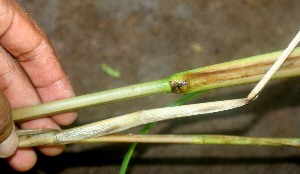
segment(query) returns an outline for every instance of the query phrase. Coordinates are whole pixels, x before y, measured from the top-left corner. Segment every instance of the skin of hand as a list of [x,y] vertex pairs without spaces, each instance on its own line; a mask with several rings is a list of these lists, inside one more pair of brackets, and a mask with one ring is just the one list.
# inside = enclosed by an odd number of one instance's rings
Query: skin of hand
[[[12,108],[24,107],[25,106],[34,105],[59,99],[67,98],[75,96],[71,85],[55,54],[54,49],[44,33],[26,13],[18,3],[14,0],[0,0],[0,90],[7,98]],[[42,118],[24,122],[16,125],[23,129],[37,129],[41,128],[60,129],[60,125],[69,125],[76,119],[77,113],[70,113],[57,115],[47,118]],[[35,165],[37,158],[35,151],[31,148],[22,148],[17,150],[14,154],[6,159],[9,164],[17,171],[26,171],[30,169]],[[53,146],[49,147],[46,146],[37,148],[45,155],[52,156],[60,154],[63,150],[65,146]]]
[[14,125],[11,113],[11,108],[9,102],[4,95],[0,92],[0,139],[0,156],[1,158],[5,158],[11,156],[16,150],[19,142],[18,139],[17,135],[14,128],[15,128]]

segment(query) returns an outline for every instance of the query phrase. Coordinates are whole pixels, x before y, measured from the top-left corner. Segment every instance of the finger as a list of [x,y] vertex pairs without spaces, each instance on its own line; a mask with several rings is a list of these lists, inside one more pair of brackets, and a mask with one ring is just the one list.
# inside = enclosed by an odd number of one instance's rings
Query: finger
[[4,141],[0,143],[0,158],[5,158],[11,156],[16,150],[18,146],[19,141],[16,133],[14,129],[13,129],[11,133]]
[[[4,10],[0,11],[0,23],[5,25],[0,25],[0,44],[12,55],[18,60],[28,75],[31,81],[37,90],[42,102],[46,102],[54,100],[66,98],[74,96],[74,93],[70,83],[66,75],[56,57],[54,50],[49,41],[44,34],[14,1],[8,1],[7,3],[8,9],[18,9],[16,10]],[[76,118],[76,113],[71,113],[69,114],[65,114],[53,117],[53,118],[57,123],[65,125],[72,123]],[[8,18],[12,20],[12,22],[7,22]],[[15,33],[18,33],[18,37],[16,37]]]
[[[5,95],[10,102],[12,108],[20,107],[30,105],[38,104],[41,102],[37,92],[27,76],[18,63],[0,46],[0,62],[1,66],[0,73],[0,89]],[[59,129],[59,127],[52,119],[48,118],[42,118],[44,119],[35,120],[19,124],[21,127],[26,129],[43,128],[55,129]],[[63,146],[58,147],[43,147],[40,149],[42,153],[51,156],[59,154],[63,151]],[[16,153],[21,155],[14,155],[9,162],[14,168],[18,168],[17,163],[13,163],[23,156],[32,156],[33,150],[27,149],[26,151],[22,151],[18,153]],[[34,163],[35,158],[29,158],[23,165],[28,167]],[[18,159],[12,159],[16,157]]]
[[0,92],[0,139],[0,158],[5,158],[11,156],[16,150],[18,146],[19,141],[16,133],[15,130],[14,121],[13,123],[11,112],[11,107],[9,102],[5,96]]
[[41,102],[36,90],[34,88],[30,80],[25,73],[21,67],[18,63],[18,62],[13,59],[10,54],[8,54],[0,45],[0,62],[1,66],[0,71],[0,91],[2,91],[8,99],[10,102],[11,107],[15,108],[20,107],[27,105],[35,105],[40,103]]
[[30,148],[24,148],[22,149],[18,149],[15,154],[6,159],[9,164],[16,170],[22,172],[27,171],[32,168],[35,164],[37,160],[37,157],[34,151]]

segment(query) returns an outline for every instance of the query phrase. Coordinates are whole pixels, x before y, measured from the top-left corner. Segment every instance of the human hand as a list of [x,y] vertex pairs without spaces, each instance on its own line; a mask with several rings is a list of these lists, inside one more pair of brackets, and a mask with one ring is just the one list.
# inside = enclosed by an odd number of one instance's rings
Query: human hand
[[[23,106],[34,105],[54,100],[66,98],[70,97],[74,95],[71,85],[56,56],[51,44],[43,32],[26,13],[15,0],[0,0],[0,89],[8,100],[12,108],[25,107]],[[60,125],[67,125],[73,122],[76,118],[76,113],[55,115],[50,118],[42,118],[17,124],[19,127],[25,129],[37,129],[41,128],[60,129]],[[32,148],[19,149],[11,156],[6,161],[17,171],[26,171],[32,168],[36,162],[37,158],[36,154]],[[38,147],[39,150],[46,155],[53,156],[62,153],[64,146],[54,146],[48,147]]]
[[16,150],[19,142],[14,127],[15,129],[11,113],[11,108],[9,102],[4,95],[0,92],[0,139],[0,158],[5,158],[11,156]]

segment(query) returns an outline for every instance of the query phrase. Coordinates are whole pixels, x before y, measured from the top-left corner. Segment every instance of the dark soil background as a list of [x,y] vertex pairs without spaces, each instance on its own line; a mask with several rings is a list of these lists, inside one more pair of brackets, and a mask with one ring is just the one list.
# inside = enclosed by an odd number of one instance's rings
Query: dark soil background
[[[284,49],[300,28],[300,0],[246,0],[242,1],[234,0],[216,0],[212,1],[202,0],[167,0],[163,1],[153,0],[96,1],[90,0],[21,0],[22,4],[28,12],[45,31],[54,45],[57,54],[74,86],[77,95],[109,89],[142,82],[160,79],[177,72],[236,59]],[[300,173],[300,149],[288,147],[259,147],[200,145],[160,145],[145,144],[139,145],[130,166],[129,173],[135,174],[184,173]],[[150,133],[181,134],[198,134],[203,133],[254,136],[283,137],[299,136],[300,132],[298,125],[300,121],[300,77],[274,81],[269,85],[255,102],[249,106],[230,111],[208,115],[213,117],[198,118],[196,117],[160,122]],[[45,157],[39,153],[39,160],[35,168],[27,173],[47,174],[58,173],[63,174],[118,173],[121,161],[130,144],[94,144],[92,145],[69,145],[64,153],[56,157]],[[178,98],[176,94],[159,95],[87,109],[81,110],[77,122],[73,126],[84,124],[98,120],[144,109],[163,107]],[[253,85],[210,91],[194,102],[199,102],[228,99],[244,96],[250,91]],[[100,67],[101,63],[105,63],[120,71],[123,77],[116,79],[103,72]],[[5,162],[0,161],[1,173],[14,173]],[[136,128],[126,132],[134,133],[141,128]]]

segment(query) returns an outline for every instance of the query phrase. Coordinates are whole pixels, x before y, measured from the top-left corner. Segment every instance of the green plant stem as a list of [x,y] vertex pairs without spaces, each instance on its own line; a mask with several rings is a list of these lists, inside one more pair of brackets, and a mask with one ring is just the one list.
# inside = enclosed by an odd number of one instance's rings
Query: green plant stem
[[[22,121],[32,119],[39,117],[52,115],[76,110],[97,105],[130,99],[138,97],[172,92],[185,94],[217,88],[246,84],[256,82],[263,76],[268,69],[279,56],[283,52],[281,51],[270,53],[256,56],[224,63],[213,65],[172,75],[168,78],[151,82],[133,85],[125,87],[89,94],[43,104],[23,108],[13,109],[12,113],[14,121]],[[291,77],[300,75],[300,48],[296,48],[293,52],[275,75],[273,78],[280,78]]]
[[[132,135],[110,135],[89,139],[79,141],[76,143],[129,143],[136,142],[133,144],[142,143],[158,143],[181,144],[195,144],[202,145],[206,144],[223,145],[238,145],[261,146],[289,146],[300,147],[300,138],[280,138],[258,137],[232,136],[230,135],[136,135],[130,134]],[[122,169],[120,173],[126,173]],[[126,156],[125,159],[129,159]],[[125,166],[121,165],[123,166],[125,170]],[[127,163],[128,165],[128,160]]]
[[[103,136],[77,140],[67,143],[67,144],[71,143],[79,144],[86,143],[132,143],[136,146],[131,146],[131,148],[135,148],[138,143],[145,143],[178,144],[192,144],[203,145],[207,144],[224,145],[238,145],[261,146],[287,146],[300,147],[300,137],[284,138],[262,137],[231,136],[233,135],[210,135],[206,134],[194,135],[157,135],[151,134],[153,135],[138,134],[140,135],[132,134],[115,134],[113,135],[107,135]],[[32,147],[43,145],[57,145],[66,144],[62,142],[48,141],[47,140],[41,144],[31,144],[34,140],[30,143],[25,139],[28,138],[28,134],[22,135],[22,132],[17,131],[18,136],[21,140],[18,146],[19,148]],[[123,174],[125,172],[128,165],[129,161],[134,149],[132,149],[127,155],[124,159],[122,167]],[[47,131],[51,134],[51,130],[43,130],[41,136],[44,136]],[[147,128],[143,131],[148,131],[149,129]],[[34,130],[32,133],[36,133]]]
[[95,106],[100,104],[104,104],[111,103],[117,101],[122,101],[138,97],[163,93],[170,90],[170,88],[167,79],[160,80],[146,83],[145,83],[128,86],[110,90],[89,94],[84,95],[75,97],[51,102],[33,106],[26,107],[22,108],[14,109],[12,111],[13,118],[15,122],[28,120],[40,117],[46,116],[78,110],[84,108]]
[[[172,88],[174,92],[180,93],[184,93],[184,94],[193,92],[225,87],[247,84],[257,82],[263,77],[268,70],[282,53],[282,51],[278,51],[272,53],[264,54],[247,58],[237,60],[214,65],[208,66],[202,68],[191,70],[176,74],[171,76],[169,80],[175,84],[180,85],[176,89]],[[293,52],[276,73],[272,78],[274,79],[298,76],[300,75],[300,48],[296,48]]]

